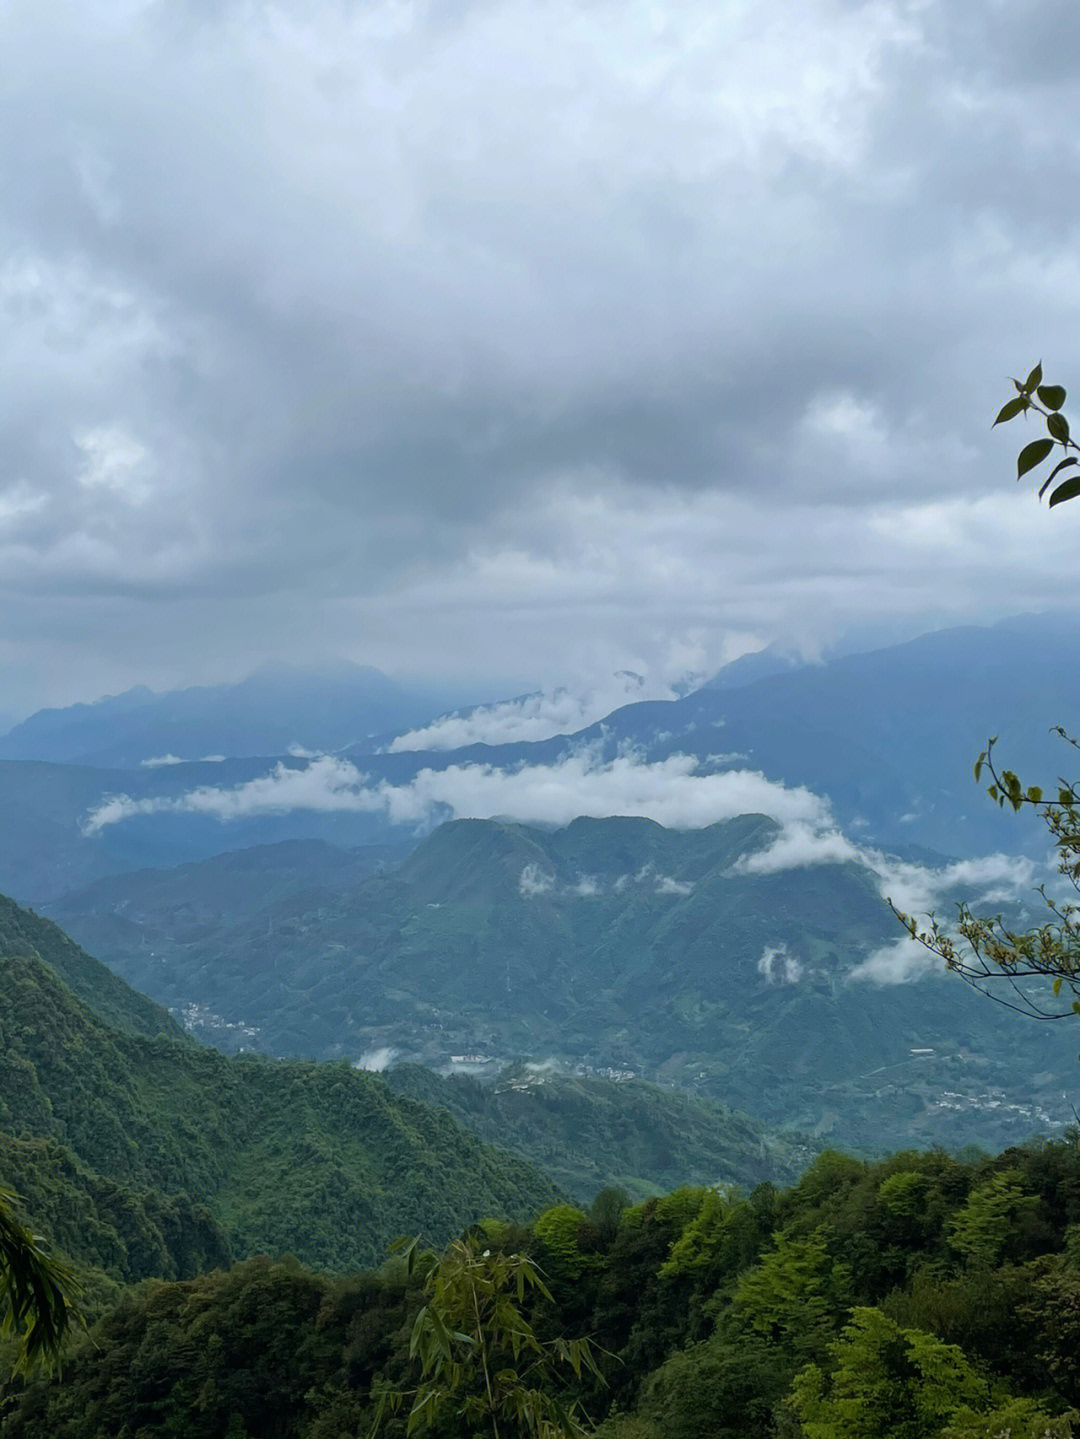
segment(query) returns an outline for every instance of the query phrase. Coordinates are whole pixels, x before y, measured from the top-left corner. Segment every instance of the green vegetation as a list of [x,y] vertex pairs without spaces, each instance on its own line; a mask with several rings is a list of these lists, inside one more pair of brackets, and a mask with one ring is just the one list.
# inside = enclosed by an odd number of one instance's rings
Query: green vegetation
[[[490,1219],[472,1228],[436,1270],[392,1256],[378,1272],[336,1278],[310,1273],[295,1262],[255,1259],[184,1282],[153,1282],[129,1291],[70,1358],[61,1384],[32,1381],[11,1401],[4,1439],[86,1439],[181,1434],[187,1439],[350,1439],[370,1433],[385,1394],[407,1396],[382,1405],[386,1439],[404,1435],[409,1409],[431,1383],[442,1397],[435,1432],[443,1439],[493,1433],[477,1333],[465,1315],[469,1272],[505,1298],[502,1339],[486,1352],[511,1410],[530,1361],[526,1329],[547,1354],[585,1335],[606,1381],[562,1361],[536,1387],[566,1414],[573,1404],[599,1422],[602,1439],[916,1439],[1060,1439],[1073,1433],[1080,1407],[1080,1154],[1075,1137],[965,1161],[940,1152],[900,1154],[875,1164],[825,1152],[792,1188],[758,1187],[747,1196],[689,1187],[632,1207],[606,1194],[587,1212],[555,1204],[528,1226]],[[515,1283],[523,1258],[543,1284]],[[514,1310],[520,1317],[520,1349],[513,1354]]]
[[[579,1383],[584,1375],[604,1382],[588,1339],[539,1339],[522,1310],[526,1299],[539,1298],[553,1305],[553,1298],[535,1263],[523,1254],[503,1252],[483,1237],[453,1241],[439,1258],[434,1257],[425,1282],[425,1301],[413,1324],[408,1355],[421,1366],[421,1383],[407,1394],[385,1387],[379,1394],[376,1431],[386,1411],[397,1413],[410,1398],[406,1433],[440,1431],[446,1419],[469,1431],[491,1432],[494,1439],[513,1434],[531,1439],[569,1439],[587,1433],[575,1399],[560,1401],[560,1365]],[[416,1253],[414,1244],[408,1251],[411,1261]]]
[[420,1066],[398,1066],[383,1076],[394,1092],[448,1109],[458,1125],[542,1168],[565,1192],[588,1204],[604,1189],[619,1188],[640,1200],[680,1184],[734,1184],[750,1189],[762,1181],[789,1182],[796,1178],[820,1146],[768,1131],[754,1119],[678,1089],[666,1089],[638,1080],[617,1082],[593,1077],[586,1079],[511,1068],[489,1082],[462,1076],[444,1078]]
[[49,1228],[70,1255],[122,1282],[155,1274],[185,1276],[233,1255],[294,1253],[307,1262],[337,1270],[372,1261],[397,1234],[409,1229],[444,1240],[478,1211],[522,1217],[558,1196],[555,1187],[534,1168],[461,1132],[446,1113],[393,1094],[381,1080],[344,1066],[233,1059],[182,1040],[143,1037],[109,1028],[71,993],[51,964],[26,950],[0,955],[0,1167],[25,1200],[24,1217]]
[[40,1364],[58,1363],[62,1347],[79,1315],[74,1300],[77,1287],[72,1271],[47,1252],[38,1238],[19,1222],[13,1210],[14,1195],[0,1188],[0,1335],[16,1337],[16,1352],[13,1367],[15,1373],[25,1372]]
[[123,1033],[151,1038],[183,1039],[184,1032],[163,1007],[134,990],[98,961],[84,952],[55,924],[16,904],[6,896],[0,895],[0,956],[35,956],[53,968],[73,995],[107,1025]]
[[[856,864],[807,865],[770,873],[747,873],[738,860],[771,844],[778,827],[764,816],[747,816],[700,830],[674,831],[640,818],[580,819],[558,831],[485,820],[442,824],[395,870],[365,876],[340,852],[319,885],[315,862],[302,845],[108,880],[58,906],[57,917],[129,981],[173,1007],[199,1002],[196,1034],[224,1048],[255,1047],[266,1053],[352,1060],[385,1051],[438,1068],[457,1054],[487,1055],[489,1075],[520,1060],[555,1061],[570,1069],[627,1071],[752,1113],[767,1125],[861,1148],[893,1143],[1003,1144],[1028,1137],[1036,1125],[1072,1122],[1057,1074],[1074,1066],[1074,1045],[1050,1035],[1046,1060],[1033,1071],[1028,1045],[1010,1017],[946,981],[882,986],[850,979],[866,956],[896,940],[896,925],[868,869]],[[625,1144],[598,1152],[596,1185],[637,1179],[668,1189],[682,1177],[666,1168],[661,1145],[631,1137],[628,1113]],[[547,1152],[517,1143],[545,1102],[534,1100],[519,1123],[509,1102],[497,1106],[519,1150],[567,1174],[555,1135]],[[613,1111],[609,1125],[597,1106],[602,1134],[623,1124]],[[741,1160],[736,1178],[751,1184],[756,1177]],[[702,1172],[707,1180],[729,1176],[727,1166]],[[643,1100],[634,1119],[654,1119]]]

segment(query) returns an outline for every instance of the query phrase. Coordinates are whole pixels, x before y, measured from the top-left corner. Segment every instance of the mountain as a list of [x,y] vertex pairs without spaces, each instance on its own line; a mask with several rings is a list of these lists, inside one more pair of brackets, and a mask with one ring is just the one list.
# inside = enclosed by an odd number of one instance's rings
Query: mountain
[[330,669],[306,670],[282,665],[267,666],[236,683],[190,688],[158,695],[143,686],[88,704],[39,711],[16,725],[0,739],[0,759],[39,760],[107,768],[132,768],[177,758],[193,762],[214,754],[235,757],[284,754],[297,745],[309,750],[335,750],[389,730],[403,730],[428,721],[449,708],[459,697],[450,692],[398,684],[374,668],[340,663]]
[[[194,1031],[222,1046],[384,1064],[395,1058],[492,1075],[512,1061],[526,1060],[589,1076],[605,1070],[683,1087],[781,1126],[871,1148],[917,1142],[1002,1143],[1069,1123],[1076,1046],[1065,1025],[1033,1029],[947,975],[885,985],[860,978],[860,965],[900,934],[871,872],[859,864],[809,864],[757,874],[745,861],[776,837],[778,825],[759,815],[701,829],[675,832],[643,819],[581,819],[555,831],[488,820],[442,824],[393,870],[347,879],[339,887],[268,883],[262,896],[226,881],[237,855],[158,874],[119,875],[57,902],[52,912],[77,939],[103,956],[124,978],[185,1015]],[[298,862],[275,850],[279,872]]]
[[801,1173],[818,1147],[766,1131],[758,1121],[679,1089],[666,1089],[638,1080],[586,1079],[518,1065],[485,1082],[465,1075],[442,1076],[420,1066],[404,1065],[387,1070],[384,1078],[395,1092],[445,1107],[462,1127],[540,1166],[574,1199],[589,1204],[605,1189],[618,1188],[638,1199],[681,1185],[735,1184],[748,1193],[762,1182],[791,1182]]
[[102,964],[84,952],[54,923],[18,906],[5,896],[0,895],[0,955],[13,957],[17,955],[36,957],[52,968],[75,997],[105,1024],[123,1033],[151,1039],[164,1038],[184,1040],[184,1031],[164,1008],[132,989]]
[[[343,754],[368,786],[409,787],[422,773],[480,765],[502,770],[555,764],[586,752],[598,764],[629,753],[658,762],[680,753],[696,758],[700,775],[748,769],[827,797],[844,829],[899,854],[926,850],[963,859],[996,851],[1046,858],[1042,827],[1001,812],[972,781],[972,761],[990,734],[999,734],[998,756],[1028,782],[1048,783],[1069,770],[1071,753],[1049,729],[1080,712],[1080,627],[1073,620],[1027,617],[992,627],[944,631],[888,648],[797,665],[767,652],[727,666],[711,685],[678,700],[628,704],[583,731],[538,742],[471,746],[459,750],[386,752],[394,730],[352,746]],[[37,906],[113,873],[207,859],[224,850],[313,838],[344,847],[411,843],[416,821],[407,803],[397,824],[383,806],[351,806],[293,807],[228,807],[177,801],[204,794],[302,774],[310,762],[281,752],[296,726],[282,721],[272,735],[264,730],[274,706],[265,700],[250,743],[233,736],[246,757],[122,769],[3,758],[0,744],[0,888]],[[114,796],[127,796],[118,822],[87,827],[89,817]],[[279,752],[256,757],[249,751],[276,738]],[[92,753],[131,759],[135,753],[98,746]],[[174,756],[208,751],[173,745]]]
[[446,1112],[394,1094],[382,1080],[349,1067],[236,1059],[174,1038],[149,1038],[109,1027],[65,984],[56,968],[16,938],[14,949],[0,949],[0,1160],[31,1179],[29,1193],[48,1193],[50,1175],[64,1174],[84,1213],[115,1209],[124,1192],[145,1214],[176,1217],[176,1247],[210,1254],[294,1253],[309,1262],[336,1269],[378,1261],[395,1235],[420,1231],[445,1239],[478,1214],[497,1212],[524,1217],[559,1194],[540,1171],[483,1143],[458,1128]]
[[126,771],[28,761],[0,761],[0,889],[35,907],[101,877],[154,865],[169,866],[219,855],[224,847],[244,848],[307,839],[364,847],[369,867],[377,867],[389,852],[378,845],[394,846],[399,853],[412,836],[377,816],[300,811],[259,814],[224,824],[208,813],[137,813],[123,822],[89,833],[85,824],[91,813],[118,793],[152,805],[166,803],[192,790],[213,786],[232,787],[258,780],[274,768],[301,773],[308,761],[288,755],[275,761],[249,758]]

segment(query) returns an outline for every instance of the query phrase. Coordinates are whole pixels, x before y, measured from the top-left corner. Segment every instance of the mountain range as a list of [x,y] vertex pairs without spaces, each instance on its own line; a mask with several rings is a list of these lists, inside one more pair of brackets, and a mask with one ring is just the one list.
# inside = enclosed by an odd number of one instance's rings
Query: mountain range
[[380,1262],[390,1241],[404,1231],[445,1239],[478,1215],[494,1213],[523,1217],[567,1194],[586,1202],[614,1183],[639,1196],[657,1193],[665,1183],[700,1181],[745,1184],[794,1178],[814,1148],[769,1134],[758,1123],[702,1100],[647,1085],[591,1081],[533,1082],[521,1075],[490,1088],[404,1068],[388,1079],[344,1065],[230,1057],[193,1042],[168,1015],[78,948],[58,927],[0,897],[0,1175],[19,1195],[29,1217],[90,1274],[90,1292],[107,1301],[117,1285],[153,1275],[183,1277],[252,1253],[287,1254],[334,1270]]
[[[944,631],[884,649],[807,664],[767,654],[737,660],[706,686],[678,700],[628,704],[583,730],[538,741],[438,749],[403,749],[401,730],[415,722],[384,696],[364,720],[343,694],[365,689],[367,671],[352,689],[294,674],[170,696],[125,698],[31,716],[0,742],[0,888],[29,903],[45,902],[108,874],[211,858],[222,851],[298,839],[320,839],[344,847],[415,843],[417,819],[382,806],[298,799],[228,812],[184,803],[194,791],[230,795],[240,787],[307,772],[313,761],[286,751],[302,732],[309,747],[333,749],[370,788],[414,786],[421,774],[486,768],[511,773],[525,765],[542,769],[586,753],[594,766],[629,753],[645,765],[690,755],[698,776],[746,770],[823,797],[844,829],[889,850],[967,858],[996,850],[1045,857],[1043,830],[1000,812],[972,781],[972,762],[990,735],[999,735],[998,756],[1030,783],[1050,784],[1069,769],[1070,752],[1050,730],[1080,712],[1080,627],[1070,620],[1036,616],[989,627]],[[235,710],[235,728],[181,743],[171,728],[170,707],[205,709],[214,694]],[[128,797],[123,819],[94,827],[87,820],[114,796]],[[430,717],[434,699],[407,712]],[[146,768],[145,759],[182,759]]]
[[1076,1047],[1066,1028],[1034,1029],[950,976],[887,971],[901,930],[882,897],[882,878],[857,861],[754,868],[781,831],[767,816],[746,817],[701,829],[678,831],[639,818],[580,819],[558,830],[489,821],[452,821],[437,828],[398,864],[372,874],[368,858],[298,843],[105,879],[56,903],[51,911],[80,942],[104,956],[124,978],[176,1012],[198,1036],[222,1047],[384,1065],[395,1059],[492,1076],[523,1060],[571,1074],[613,1073],[672,1084],[758,1115],[770,1124],[875,1149],[882,1142],[1004,1143],[1037,1130],[1057,1133],[1069,1120]]
[[330,751],[366,741],[389,730],[404,730],[434,718],[460,699],[460,691],[449,687],[409,685],[392,680],[373,667],[342,663],[312,671],[284,665],[268,665],[236,682],[158,693],[141,686],[89,703],[38,711],[0,736],[0,759],[31,759],[109,769],[163,766],[178,761],[200,761],[208,756],[241,757],[286,754],[293,748]]

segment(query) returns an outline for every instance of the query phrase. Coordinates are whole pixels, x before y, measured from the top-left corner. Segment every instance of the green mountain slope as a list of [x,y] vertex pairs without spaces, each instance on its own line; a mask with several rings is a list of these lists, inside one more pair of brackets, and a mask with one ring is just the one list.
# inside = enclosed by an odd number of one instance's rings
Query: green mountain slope
[[132,989],[102,964],[83,951],[54,923],[20,907],[0,894],[0,956],[35,955],[51,966],[74,995],[107,1025],[123,1032],[148,1038],[163,1037],[178,1039],[183,1038],[183,1031],[164,1008]]
[[877,1148],[915,1143],[1002,1144],[1061,1129],[1073,1117],[1066,1097],[1075,1076],[1075,1043],[1062,1026],[1036,1035],[948,976],[882,986],[854,976],[869,954],[896,941],[900,932],[869,870],[855,863],[805,864],[770,873],[749,872],[738,860],[768,845],[778,831],[771,819],[751,815],[707,828],[678,832],[638,818],[580,819],[557,831],[493,821],[460,821],[439,826],[396,869],[354,877],[340,863],[327,885],[301,881],[303,849],[262,851],[270,872],[258,886],[225,883],[237,855],[169,871],[109,878],[53,908],[61,923],[135,986],[187,1014],[202,1035],[220,1045],[372,1063],[411,1061],[486,1073],[524,1059],[587,1075],[612,1069],[694,1091],[778,1125],[846,1144]]
[[[125,1034],[106,1027],[35,953],[0,954],[0,1132],[15,1140],[52,1141],[33,1161],[38,1171],[71,1161],[83,1175],[75,1187],[86,1191],[108,1181],[144,1198],[138,1202],[158,1209],[194,1201],[206,1206],[235,1254],[292,1252],[323,1267],[343,1268],[380,1258],[388,1242],[400,1233],[419,1230],[445,1237],[480,1212],[527,1214],[558,1193],[547,1178],[517,1158],[501,1154],[458,1129],[445,1113],[393,1094],[381,1080],[346,1067],[233,1059],[182,1041]],[[23,1172],[32,1164],[23,1150]]]
[[385,1074],[391,1089],[431,1104],[445,1106],[461,1126],[539,1165],[573,1198],[589,1204],[603,1188],[619,1187],[638,1199],[683,1184],[734,1184],[748,1191],[764,1180],[777,1183],[793,1181],[815,1152],[805,1144],[787,1141],[750,1118],[680,1090],[664,1089],[642,1081],[619,1081],[507,1070],[491,1083],[464,1076],[443,1077],[419,1066],[398,1066]]

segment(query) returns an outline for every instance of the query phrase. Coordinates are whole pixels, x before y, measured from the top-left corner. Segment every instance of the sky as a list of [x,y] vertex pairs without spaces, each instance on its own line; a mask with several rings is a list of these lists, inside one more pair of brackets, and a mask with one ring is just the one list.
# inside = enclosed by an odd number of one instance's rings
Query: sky
[[0,711],[22,712],[146,683],[158,688],[236,678],[267,662],[349,658],[403,676],[475,681],[479,700],[545,686],[600,690],[627,669],[653,694],[769,642],[814,653],[855,628],[897,633],[1051,607],[1074,598],[1080,505],[1050,512],[1012,479],[1022,431],[989,429],[1012,375],[1043,359],[1048,379],[1068,386],[1078,374],[1080,31],[1064,0],[841,1],[369,0],[110,0],[5,0],[0,6],[0,307]]

